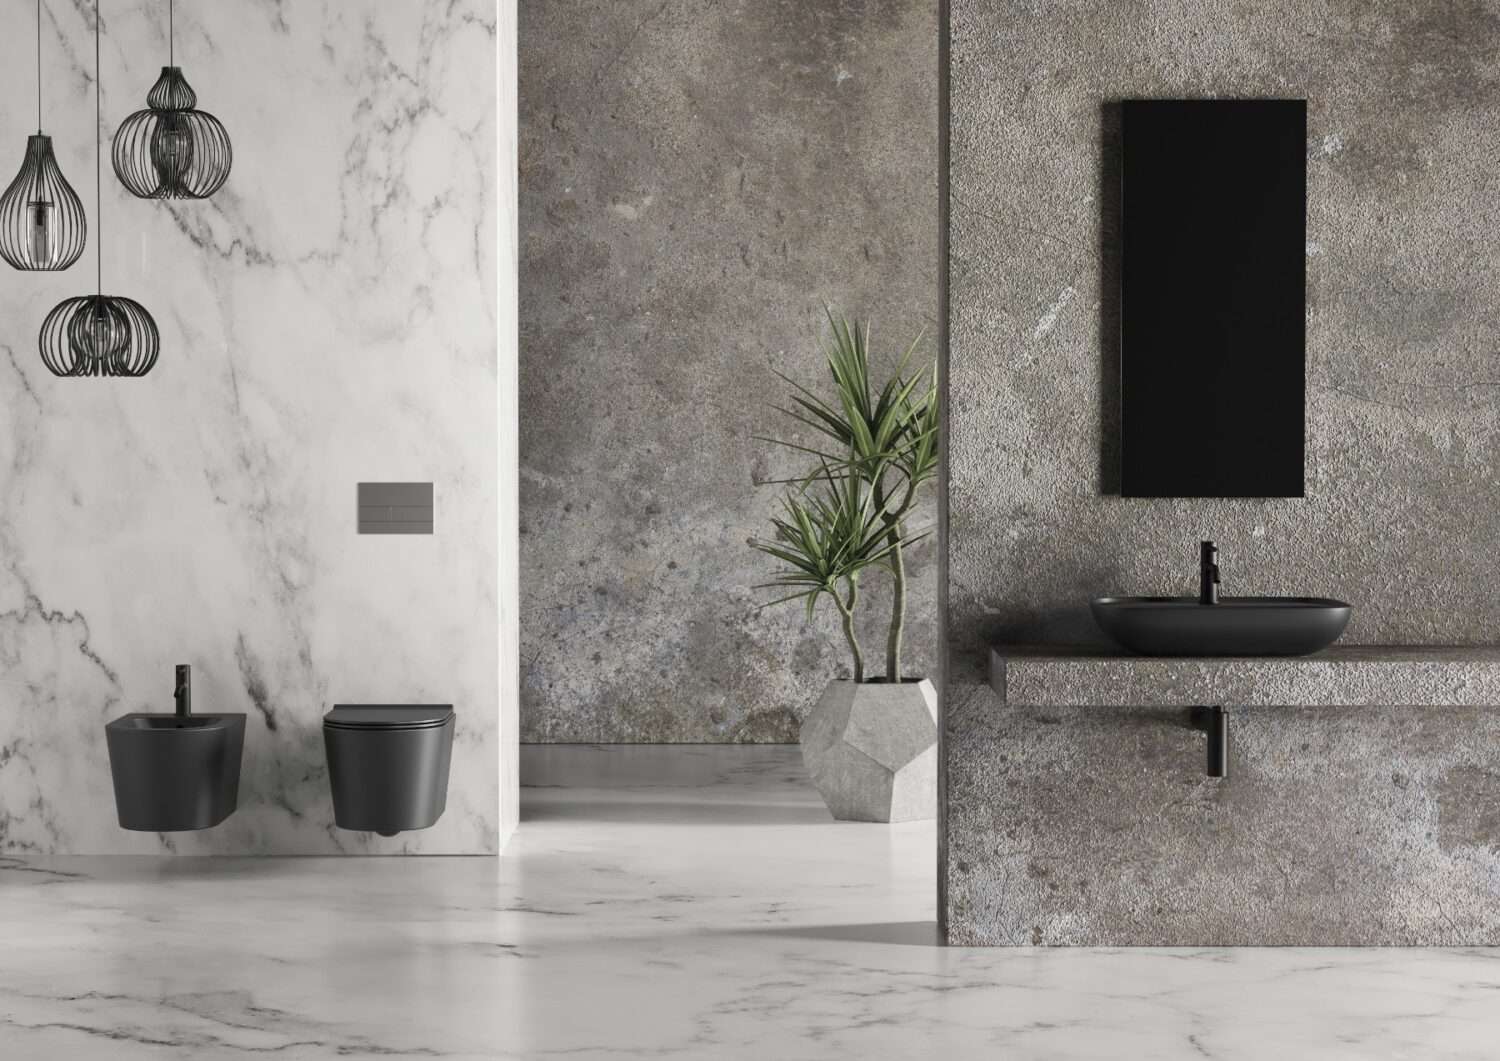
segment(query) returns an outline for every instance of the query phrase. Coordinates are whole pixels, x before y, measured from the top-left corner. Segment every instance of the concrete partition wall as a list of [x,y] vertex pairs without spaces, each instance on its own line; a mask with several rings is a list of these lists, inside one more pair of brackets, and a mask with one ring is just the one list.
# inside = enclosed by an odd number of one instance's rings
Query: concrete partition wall
[[[1193,592],[1198,538],[1218,540],[1226,593],[1334,595],[1355,605],[1347,643],[1480,644],[1499,641],[1500,470],[1500,240],[1500,13],[1493,5],[1362,2],[1012,4],[989,0],[951,0],[950,19],[949,437],[946,614],[950,672],[946,692],[942,912],[954,944],[1447,944],[1500,942],[1500,712],[1490,708],[1255,708],[1236,712],[1230,778],[1204,778],[1201,736],[1172,708],[1006,708],[985,683],[985,650],[991,641],[1101,643],[1085,604],[1095,594]],[[1304,97],[1308,100],[1307,497],[1299,500],[1126,500],[1113,495],[1117,333],[1118,100],[1125,97]]]
[[[521,9],[521,504],[523,736],[529,742],[796,742],[802,720],[831,678],[850,672],[836,611],[823,608],[811,623],[791,605],[762,610],[776,563],[745,543],[767,533],[783,480],[806,471],[806,455],[755,438],[774,433],[811,445],[816,439],[773,409],[789,391],[779,372],[828,395],[820,338],[826,334],[825,304],[871,324],[879,366],[890,366],[920,331],[924,358],[935,355],[937,244],[937,12],[934,0],[761,0],[739,4],[708,0],[540,0]],[[932,674],[937,665],[936,542],[927,538],[909,551],[907,673]],[[890,580],[872,576],[863,582],[859,633],[868,646],[884,643]],[[926,503],[912,526],[931,524]]]

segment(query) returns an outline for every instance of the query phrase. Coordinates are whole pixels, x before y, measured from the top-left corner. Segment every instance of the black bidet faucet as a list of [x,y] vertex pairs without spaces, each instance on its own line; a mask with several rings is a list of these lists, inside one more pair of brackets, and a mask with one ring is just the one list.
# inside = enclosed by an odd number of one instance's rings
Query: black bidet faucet
[[174,693],[176,718],[183,719],[190,717],[191,711],[191,677],[189,665],[180,664],[175,667],[175,684]]
[[1200,591],[1199,604],[1214,605],[1219,603],[1220,570],[1217,561],[1217,548],[1212,540],[1202,540],[1200,544]]

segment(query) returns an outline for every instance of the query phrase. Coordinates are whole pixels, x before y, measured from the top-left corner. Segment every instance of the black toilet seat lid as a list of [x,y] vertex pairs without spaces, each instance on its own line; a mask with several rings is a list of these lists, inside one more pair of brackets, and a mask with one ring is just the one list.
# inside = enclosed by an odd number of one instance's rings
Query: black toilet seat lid
[[393,705],[341,704],[333,707],[324,717],[324,726],[351,729],[416,729],[442,726],[455,716],[452,705]]

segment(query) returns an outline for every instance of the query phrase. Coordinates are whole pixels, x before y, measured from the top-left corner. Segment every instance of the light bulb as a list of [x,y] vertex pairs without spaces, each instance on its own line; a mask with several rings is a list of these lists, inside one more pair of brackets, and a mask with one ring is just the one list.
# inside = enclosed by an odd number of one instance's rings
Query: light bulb
[[74,313],[67,327],[69,347],[79,363],[90,367],[83,375],[94,375],[113,367],[130,346],[130,326],[122,313],[106,299],[96,297],[90,300],[91,304]]
[[168,112],[162,114],[151,141],[151,158],[161,185],[166,188],[177,190],[181,188],[191,168],[193,159],[193,140],[186,123],[180,114]]
[[31,259],[39,267],[47,267],[53,264],[52,240],[51,235],[53,211],[53,203],[43,199],[28,201],[29,236]]

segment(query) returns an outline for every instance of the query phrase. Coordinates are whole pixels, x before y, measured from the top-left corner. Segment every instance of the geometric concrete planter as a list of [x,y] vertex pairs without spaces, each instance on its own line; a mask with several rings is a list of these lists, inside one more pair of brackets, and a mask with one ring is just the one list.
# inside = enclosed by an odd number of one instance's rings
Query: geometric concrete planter
[[936,809],[937,751],[937,698],[934,686],[926,680],[896,684],[833,681],[802,725],[801,740],[804,763],[832,815],[840,821],[900,822],[935,818]]

